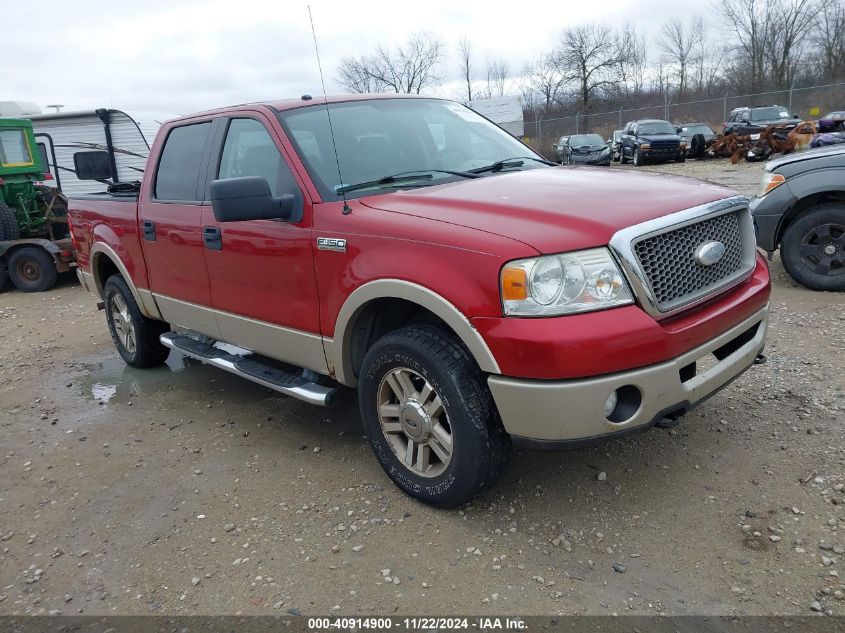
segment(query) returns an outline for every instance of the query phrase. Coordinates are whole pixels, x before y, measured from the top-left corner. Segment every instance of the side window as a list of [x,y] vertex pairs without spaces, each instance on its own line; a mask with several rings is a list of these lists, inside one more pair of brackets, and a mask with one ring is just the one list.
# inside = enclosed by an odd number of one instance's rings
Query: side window
[[176,201],[198,201],[197,188],[202,154],[211,126],[211,121],[173,128],[168,135],[160,158],[155,182],[154,197],[159,200]]
[[278,196],[284,193],[294,194],[299,198],[300,192],[291,172],[264,125],[254,119],[244,118],[231,119],[226,136],[217,177],[221,179],[251,176],[266,178],[273,196]]

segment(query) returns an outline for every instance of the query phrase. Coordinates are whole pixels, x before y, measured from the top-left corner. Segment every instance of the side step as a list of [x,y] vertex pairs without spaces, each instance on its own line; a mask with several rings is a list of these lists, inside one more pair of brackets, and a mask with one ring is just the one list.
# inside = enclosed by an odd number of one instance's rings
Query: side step
[[268,364],[247,350],[216,342],[208,343],[198,341],[190,337],[173,332],[167,332],[160,336],[161,343],[170,348],[175,349],[190,357],[302,401],[321,406],[332,406],[337,399],[338,388],[318,384],[310,381],[302,375]]

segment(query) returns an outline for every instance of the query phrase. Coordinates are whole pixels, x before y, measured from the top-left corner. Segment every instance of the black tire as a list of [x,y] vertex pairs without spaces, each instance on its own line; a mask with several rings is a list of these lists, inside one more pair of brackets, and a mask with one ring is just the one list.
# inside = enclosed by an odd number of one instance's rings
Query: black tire
[[8,277],[7,269],[6,266],[6,262],[0,258],[0,291],[2,291],[6,284]]
[[56,264],[52,256],[40,247],[29,246],[16,249],[8,258],[7,270],[10,278],[15,287],[24,292],[42,292],[48,290],[54,286],[57,278]]
[[643,165],[643,160],[639,148],[634,148],[632,158],[632,162],[635,167],[639,167]]
[[686,155],[682,153],[681,153],[677,156],[676,161],[676,163],[685,163],[686,159]]
[[[170,349],[162,344],[159,339],[160,335],[169,331],[169,324],[150,319],[142,314],[128,286],[121,276],[113,275],[107,280],[103,291],[107,324],[114,344],[123,360],[132,367],[143,368],[158,366],[164,363],[169,355]],[[127,323],[131,324],[132,332],[131,342],[124,334]],[[116,314],[119,306],[121,314],[125,305],[126,320]]]
[[806,211],[789,225],[784,233],[781,245],[781,257],[787,271],[799,284],[814,290],[837,291],[845,290],[845,205],[838,203],[819,205]]
[[704,135],[700,133],[697,133],[691,139],[689,156],[698,159],[703,158],[706,148],[706,141]]
[[3,202],[0,202],[0,241],[8,241],[20,239],[20,231],[14,211],[10,206]]
[[626,165],[628,161],[624,153],[624,148],[620,148],[620,156],[619,160],[622,165]]
[[[436,507],[455,507],[466,503],[497,480],[504,471],[511,449],[510,439],[502,425],[484,376],[464,346],[450,333],[430,325],[418,325],[393,331],[376,342],[365,356],[359,380],[359,405],[364,428],[379,463],[397,486],[413,498]],[[432,476],[427,476],[413,470],[398,457],[397,452],[407,453],[410,437],[404,430],[409,427],[415,429],[448,428],[450,442],[439,446],[452,446],[448,462],[442,460],[432,447],[427,454],[438,463],[429,465],[429,456],[424,461]],[[406,413],[422,400],[423,406],[430,399],[420,395],[428,385],[435,399],[440,398],[439,419],[429,412],[417,423]],[[382,429],[379,411],[385,393],[397,402],[395,412],[395,426],[398,430],[390,434]],[[403,402],[388,380],[396,372],[409,372],[416,394]],[[414,463],[420,456],[421,444],[415,443],[410,460]],[[429,444],[433,445],[439,436],[431,431]]]

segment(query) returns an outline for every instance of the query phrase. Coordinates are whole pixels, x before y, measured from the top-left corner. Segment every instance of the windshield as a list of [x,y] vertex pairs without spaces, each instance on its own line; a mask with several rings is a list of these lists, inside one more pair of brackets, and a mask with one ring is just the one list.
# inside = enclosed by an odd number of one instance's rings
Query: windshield
[[791,116],[786,109],[779,107],[765,107],[763,108],[756,108],[751,111],[751,120],[754,121],[772,120],[783,119],[789,119]]
[[[392,181],[380,187],[419,187],[455,180],[461,177],[443,171],[465,172],[515,157],[542,158],[509,134],[466,107],[455,102],[431,99],[374,99],[330,104],[332,128],[343,184],[340,180],[325,105],[317,105],[280,112],[279,117],[305,166],[326,201],[338,200],[337,188],[381,179],[400,173],[434,171],[426,179]],[[542,167],[540,162],[529,160],[505,168],[531,169]],[[351,197],[373,194],[373,188],[352,192]]]
[[695,125],[693,126],[687,126],[682,128],[684,134],[693,135],[698,134],[702,134],[706,135],[714,133],[709,127],[705,125]]
[[605,141],[597,134],[587,134],[583,135],[575,135],[571,137],[570,144],[571,146],[576,147],[587,145],[605,145]]
[[18,129],[5,129],[0,131],[0,164],[7,167],[18,166],[28,166],[34,164],[27,144],[24,130]]
[[645,135],[656,134],[675,134],[676,132],[675,128],[667,121],[655,121],[651,122],[647,122],[638,124],[637,134]]

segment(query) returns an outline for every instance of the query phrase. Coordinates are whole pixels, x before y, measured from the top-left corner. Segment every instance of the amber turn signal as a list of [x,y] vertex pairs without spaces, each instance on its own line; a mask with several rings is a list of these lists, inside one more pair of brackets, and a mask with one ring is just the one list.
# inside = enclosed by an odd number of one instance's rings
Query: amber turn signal
[[502,274],[502,296],[504,300],[525,300],[528,296],[528,281],[526,271],[521,268],[504,268]]
[[762,190],[760,196],[765,195],[777,187],[785,182],[784,176],[780,174],[770,174],[767,178],[764,176],[763,190]]

